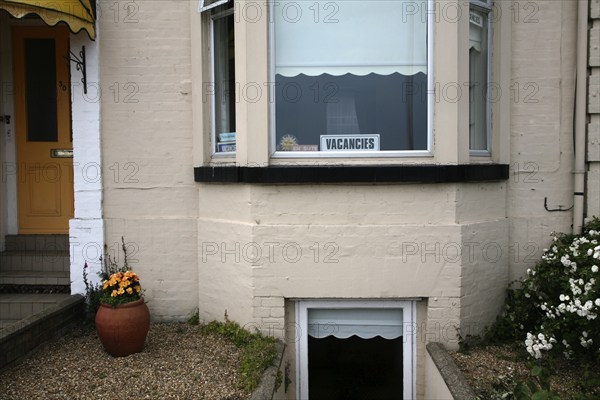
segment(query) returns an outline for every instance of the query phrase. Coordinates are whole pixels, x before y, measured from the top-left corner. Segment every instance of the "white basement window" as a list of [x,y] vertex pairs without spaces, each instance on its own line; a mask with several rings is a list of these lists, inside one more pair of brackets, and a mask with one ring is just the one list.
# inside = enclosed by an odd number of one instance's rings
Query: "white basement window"
[[300,335],[297,345],[297,399],[349,398],[412,399],[414,394],[415,376],[414,372],[415,360],[414,354],[415,338],[415,303],[411,301],[310,300],[298,302],[296,312]]
[[275,156],[285,157],[304,156],[314,157],[427,155],[430,148],[429,114],[431,110],[428,41],[427,2],[374,0],[370,1],[312,2],[282,0],[272,4],[273,26],[271,39],[274,56],[272,60],[275,89],[272,142]]

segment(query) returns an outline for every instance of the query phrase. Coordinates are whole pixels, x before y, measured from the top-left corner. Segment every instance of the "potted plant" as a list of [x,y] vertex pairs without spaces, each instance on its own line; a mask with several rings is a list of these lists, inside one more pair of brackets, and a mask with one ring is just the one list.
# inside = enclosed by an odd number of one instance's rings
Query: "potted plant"
[[108,267],[103,266],[103,280],[100,298],[100,305],[95,318],[96,329],[103,346],[108,353],[115,357],[121,357],[143,351],[146,337],[149,330],[150,318],[149,310],[144,301],[139,276],[128,267],[126,253],[126,247],[122,237],[124,255],[124,267],[115,271],[116,264],[111,258],[107,257]]

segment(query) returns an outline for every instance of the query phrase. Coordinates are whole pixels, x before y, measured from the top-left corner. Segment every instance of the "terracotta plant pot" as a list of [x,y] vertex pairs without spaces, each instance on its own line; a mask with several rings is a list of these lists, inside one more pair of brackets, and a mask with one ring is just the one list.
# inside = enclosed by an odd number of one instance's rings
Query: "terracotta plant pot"
[[95,317],[96,329],[99,337],[105,350],[111,355],[115,357],[123,357],[142,351],[144,347],[146,337],[149,330],[150,318],[149,310],[143,299],[113,307],[102,303]]

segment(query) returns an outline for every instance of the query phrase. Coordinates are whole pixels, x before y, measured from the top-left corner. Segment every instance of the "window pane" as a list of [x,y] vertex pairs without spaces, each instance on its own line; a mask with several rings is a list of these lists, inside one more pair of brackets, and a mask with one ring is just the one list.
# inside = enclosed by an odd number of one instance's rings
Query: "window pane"
[[234,152],[236,147],[235,130],[235,55],[234,18],[232,13],[230,15],[215,19],[213,23],[214,47],[215,111],[215,152]]
[[469,57],[470,71],[469,69],[470,81],[470,150],[488,150],[488,141],[487,137],[488,127],[488,114],[487,116],[488,104],[487,100],[488,94],[488,20],[487,13],[471,9],[470,14],[470,27],[469,38],[470,44]]
[[427,11],[425,2],[398,1],[299,2],[286,0],[277,3],[275,14],[276,146],[277,151],[352,151],[375,150],[427,150]]
[[58,140],[57,114],[57,92],[55,46],[54,39],[25,39],[25,64],[26,94],[27,132],[27,140],[35,142],[50,142]]

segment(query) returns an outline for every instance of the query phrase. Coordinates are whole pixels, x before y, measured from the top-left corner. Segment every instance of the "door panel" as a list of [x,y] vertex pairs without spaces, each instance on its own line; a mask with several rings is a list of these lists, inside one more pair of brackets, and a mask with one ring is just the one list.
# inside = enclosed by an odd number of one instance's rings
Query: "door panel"
[[13,43],[15,110],[15,122],[17,146],[18,178],[19,233],[68,233],[68,222],[73,216],[73,166],[71,158],[55,158],[56,154],[67,154],[72,148],[70,97],[70,76],[69,61],[65,58],[69,50],[69,31],[63,27],[13,27]]

